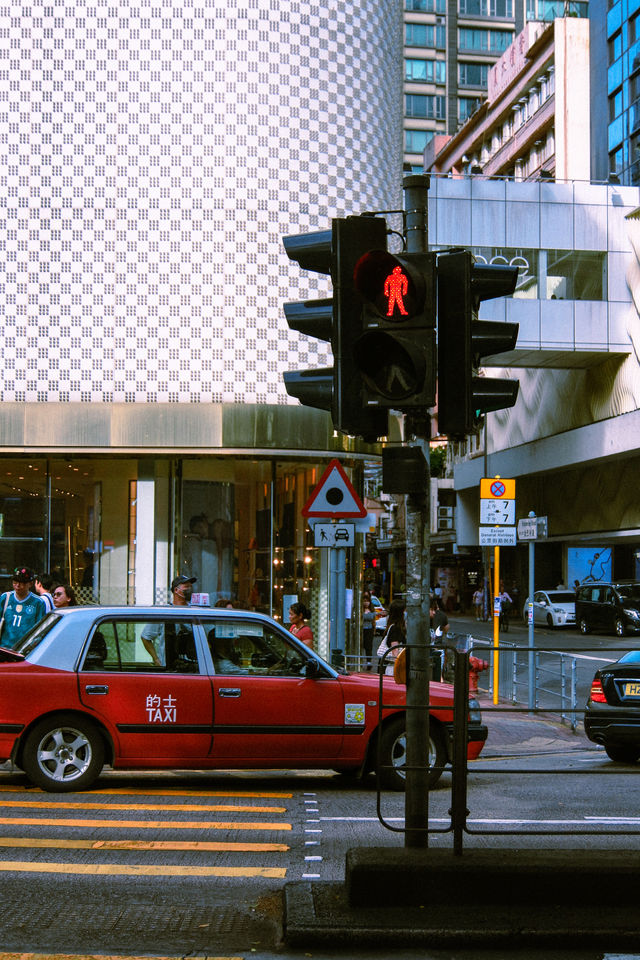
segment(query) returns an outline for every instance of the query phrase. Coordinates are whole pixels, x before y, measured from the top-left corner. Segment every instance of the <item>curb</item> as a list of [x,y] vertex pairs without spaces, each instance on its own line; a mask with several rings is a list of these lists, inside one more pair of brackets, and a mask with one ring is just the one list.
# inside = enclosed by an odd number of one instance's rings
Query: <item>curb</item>
[[296,882],[285,885],[284,940],[288,946],[307,946],[340,942],[350,945],[457,947],[581,947],[614,949],[637,945],[640,910],[636,895],[640,854],[631,851],[622,861],[618,853],[605,850],[525,850],[483,849],[456,856],[450,850],[391,848],[350,849],[347,854],[347,872],[345,884]]

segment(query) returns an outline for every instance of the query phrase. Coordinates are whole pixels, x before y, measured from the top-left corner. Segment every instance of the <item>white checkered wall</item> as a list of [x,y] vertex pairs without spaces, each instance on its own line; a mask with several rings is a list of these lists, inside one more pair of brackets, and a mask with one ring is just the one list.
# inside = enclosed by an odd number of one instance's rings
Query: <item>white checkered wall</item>
[[281,310],[282,301],[326,294],[327,287],[288,261],[281,244],[282,234],[327,228],[331,217],[368,209],[399,207],[401,175],[402,15],[400,1],[203,0],[71,3],[18,3],[0,7],[0,401],[285,403],[282,370],[331,362],[328,348],[289,331]]

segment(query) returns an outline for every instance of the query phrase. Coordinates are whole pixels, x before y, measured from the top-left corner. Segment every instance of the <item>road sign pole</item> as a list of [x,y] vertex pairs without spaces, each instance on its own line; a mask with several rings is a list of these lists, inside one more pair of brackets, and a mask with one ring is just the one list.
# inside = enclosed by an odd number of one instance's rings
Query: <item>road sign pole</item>
[[337,648],[338,626],[338,582],[336,549],[330,549],[329,567],[330,571],[330,596],[329,600],[330,614],[330,662],[334,661],[334,652]]
[[[533,604],[535,584],[535,540],[529,541],[529,570],[528,574],[529,578],[529,587],[528,594],[530,606],[528,613],[528,701],[529,710],[533,712],[535,708],[535,690],[536,684],[535,680],[534,627]],[[528,517],[535,518],[535,513],[531,510]]]
[[500,564],[500,547],[495,545],[494,550],[493,620],[494,659],[493,666],[493,703],[497,706],[499,699],[499,639],[500,605],[499,597],[500,591],[499,586]]
[[331,550],[336,556],[336,590],[337,594],[336,627],[336,639],[333,666],[344,666],[345,641],[346,630],[345,623],[346,579],[346,548],[338,547]]

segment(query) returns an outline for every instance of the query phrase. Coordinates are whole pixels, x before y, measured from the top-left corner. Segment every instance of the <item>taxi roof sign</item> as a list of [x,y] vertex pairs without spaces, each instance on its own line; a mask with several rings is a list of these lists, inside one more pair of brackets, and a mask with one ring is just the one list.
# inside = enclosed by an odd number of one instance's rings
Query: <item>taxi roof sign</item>
[[302,515],[307,518],[324,517],[339,519],[367,517],[367,511],[352,485],[339,461],[334,459],[329,464],[307,502],[302,509]]
[[480,499],[488,499],[515,500],[515,479],[506,479],[498,477],[492,478],[482,478],[480,481]]

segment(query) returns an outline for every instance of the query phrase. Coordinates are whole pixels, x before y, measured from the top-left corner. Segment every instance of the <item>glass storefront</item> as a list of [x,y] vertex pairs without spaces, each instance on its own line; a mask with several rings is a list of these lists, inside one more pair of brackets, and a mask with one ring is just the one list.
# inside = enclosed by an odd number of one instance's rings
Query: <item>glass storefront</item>
[[91,599],[93,587],[98,587],[100,536],[100,517],[103,480],[108,472],[108,466],[98,471],[93,461],[50,460],[30,458],[0,459],[0,589],[7,589],[11,584],[11,572],[16,565],[27,565],[39,572],[50,572],[59,582],[72,583],[82,589],[83,599]]
[[[286,623],[290,603],[300,599],[309,609],[319,652],[328,652],[328,607],[329,551],[314,547],[312,533],[302,515],[302,508],[319,480],[323,467],[272,459],[214,456],[164,460],[75,457],[60,459],[0,458],[0,589],[8,589],[14,566],[27,565],[75,588],[79,602],[121,604],[144,602],[147,596],[162,604],[170,598],[169,584],[176,573],[197,577],[193,590],[209,605],[230,600],[242,608],[263,611]],[[358,587],[362,566],[362,545],[348,551],[347,585]],[[347,624],[347,638],[358,628]]]

